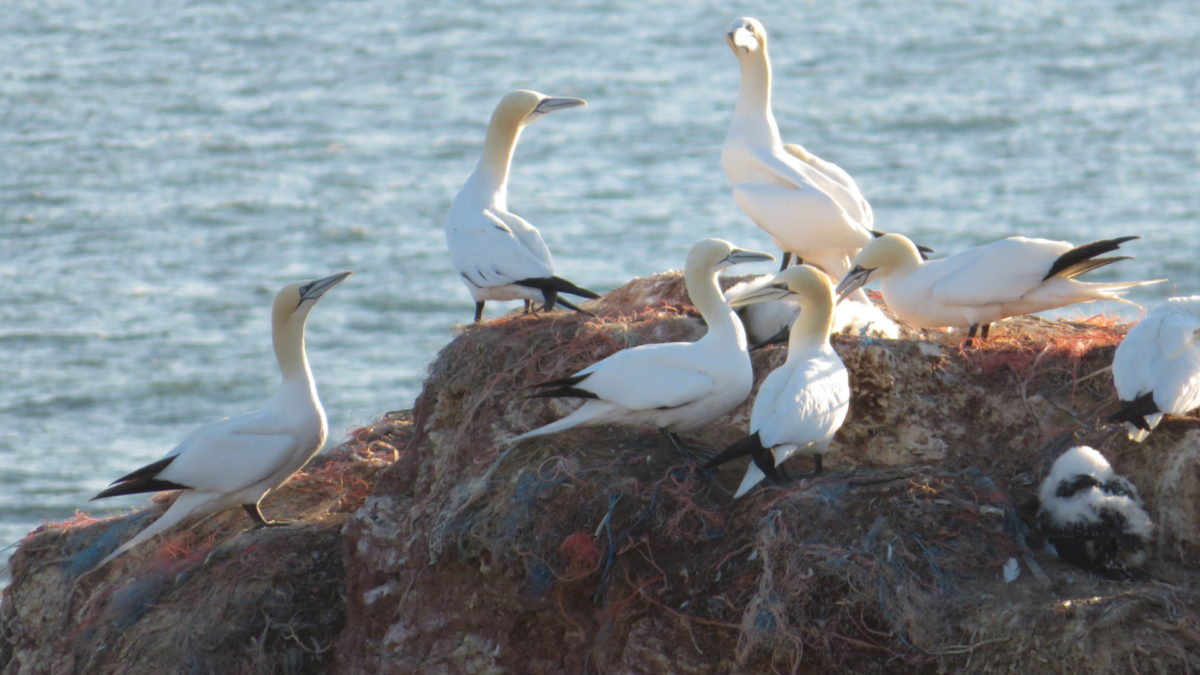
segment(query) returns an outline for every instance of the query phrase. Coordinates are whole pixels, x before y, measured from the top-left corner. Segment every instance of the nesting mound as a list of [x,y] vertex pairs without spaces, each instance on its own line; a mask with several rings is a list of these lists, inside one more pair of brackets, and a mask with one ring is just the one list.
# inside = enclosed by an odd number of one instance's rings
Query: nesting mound
[[[1181,478],[1197,466],[1189,453],[1172,479],[1157,471],[1161,456],[1182,456],[1187,423],[1171,423],[1148,446],[1136,447],[1099,421],[1116,407],[1106,366],[1125,328],[1100,319],[1076,323],[1023,319],[997,325],[991,341],[973,348],[945,331],[910,331],[898,342],[839,335],[834,344],[851,371],[852,411],[827,460],[828,475],[782,488],[767,486],[734,503],[730,498],[744,464],[708,476],[674,454],[653,431],[615,427],[578,428],[505,449],[503,440],[565,414],[573,404],[523,397],[523,386],[567,375],[623,347],[700,336],[704,328],[682,301],[679,275],[666,274],[633,283],[604,298],[597,320],[572,315],[514,316],[467,329],[437,357],[415,412],[415,442],[346,529],[348,624],[338,644],[337,665],[346,672],[428,669],[445,672],[744,672],[978,668],[1096,672],[1184,669],[1199,664],[1193,538],[1184,531],[1197,522],[1180,502],[1196,503],[1195,485]],[[1043,555],[1033,521],[1037,484],[1060,450],[1077,441],[1103,448],[1118,469],[1142,484],[1150,512],[1163,522],[1178,517],[1171,538],[1160,538],[1149,578],[1137,583],[1105,582]],[[750,401],[690,439],[718,449],[744,434]],[[764,349],[752,357],[759,380],[787,356],[783,346]]]
[[[242,514],[228,514],[159,540],[93,576],[80,573],[149,516],[48,526],[28,536],[13,562],[14,581],[0,610],[0,670],[24,672],[98,669],[153,670],[169,658],[187,668],[228,672],[643,672],[1048,671],[1068,673],[1179,672],[1200,667],[1200,594],[1194,561],[1200,552],[1200,431],[1192,420],[1169,419],[1140,447],[1100,421],[1117,408],[1107,367],[1125,328],[1103,319],[1072,323],[1025,319],[1002,322],[984,345],[967,346],[956,333],[908,330],[899,341],[839,334],[833,344],[851,371],[852,409],[826,460],[826,475],[781,487],[765,484],[736,502],[730,497],[746,465],[737,462],[709,475],[671,451],[653,429],[582,427],[507,448],[503,441],[569,412],[569,401],[525,398],[527,385],[569,374],[623,347],[697,338],[705,332],[675,272],[633,282],[588,305],[598,319],[573,314],[517,315],[466,328],[439,354],[410,418],[389,416],[267,499],[268,514],[303,514],[303,525],[285,530],[246,531]],[[1139,487],[1158,526],[1145,577],[1128,583],[1101,580],[1045,554],[1034,524],[1037,485],[1058,453],[1076,442],[1093,445]],[[688,439],[719,450],[744,435],[752,399]],[[752,355],[758,381],[787,357],[779,345]]]

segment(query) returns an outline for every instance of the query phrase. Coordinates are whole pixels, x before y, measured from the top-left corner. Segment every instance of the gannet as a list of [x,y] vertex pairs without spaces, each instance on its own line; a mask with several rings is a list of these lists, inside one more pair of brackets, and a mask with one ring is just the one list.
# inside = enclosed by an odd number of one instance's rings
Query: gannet
[[[735,309],[745,328],[751,351],[767,345],[786,343],[791,326],[801,310],[801,305],[794,295],[776,300],[763,301],[748,305],[738,303],[738,298],[758,290],[775,280],[775,275],[767,274],[754,277],[733,285],[725,291],[726,298]],[[899,325],[887,316],[885,312],[871,301],[861,302],[847,300],[836,304],[834,311],[832,333],[837,334],[847,332],[858,335],[873,335],[890,339],[898,339],[900,332]]]
[[1170,298],[1151,312],[1129,331],[1116,350],[1112,366],[1114,380],[1122,408],[1108,421],[1125,422],[1130,440],[1141,443],[1159,422],[1163,414],[1183,414],[1200,406],[1200,296]]
[[805,264],[783,270],[772,283],[733,301],[734,307],[792,297],[799,299],[802,309],[791,327],[786,361],[764,379],[753,404],[748,437],[738,441],[707,463],[705,468],[712,468],[726,461],[749,454],[752,460],[734,497],[741,497],[766,476],[778,482],[786,478],[779,466],[795,453],[813,454],[816,475],[822,472],[822,455],[827,452],[836,431],[842,426],[849,408],[850,396],[848,372],[829,342],[835,304],[832,281],[822,272]]
[[960,252],[943,259],[923,261],[912,241],[894,232],[875,239],[859,253],[849,274],[841,282],[836,290],[844,297],[875,277],[883,278],[881,290],[885,302],[901,319],[921,327],[969,327],[968,338],[987,338],[991,323],[1007,317],[1033,313],[1087,301],[1108,300],[1126,301],[1118,295],[1131,287],[1159,283],[1164,280],[1105,283],[1088,283],[1075,280],[1078,275],[1129,257],[1095,257],[1117,249],[1122,243],[1139,237],[1131,236],[1101,240],[1078,246],[1066,242],[1015,236]]
[[708,326],[708,331],[699,341],[644,345],[619,351],[567,377],[535,385],[543,390],[534,397],[577,397],[585,400],[583,405],[565,417],[515,437],[510,443],[583,425],[614,423],[653,426],[662,429],[676,449],[688,456],[697,452],[676,435],[705,425],[736,407],[746,398],[753,386],[753,376],[744,329],[722,294],[716,278],[721,270],[734,264],[775,259],[771,254],[743,250],[722,239],[706,239],[694,245],[688,255],[685,268],[685,283],[690,298]]
[[[766,31],[760,22],[752,18],[742,18],[735,21],[726,34],[726,40],[739,62],[741,82],[733,120],[722,149],[721,164],[732,185],[735,200],[746,215],[771,236],[784,254],[781,269],[787,266],[792,252],[805,262],[814,263],[839,280],[850,269],[850,260],[856,252],[872,240],[874,220],[872,209],[849,174],[835,164],[823,160],[796,144],[783,144],[771,106],[771,68],[767,50]],[[865,300],[865,294],[855,299]]]
[[186,519],[208,515],[240,505],[258,526],[286,525],[281,522],[266,521],[258,507],[260,500],[304,465],[323,445],[327,431],[326,417],[318,396],[305,351],[305,324],[312,307],[329,290],[352,274],[349,270],[317,281],[287,285],[276,295],[272,310],[272,331],[274,350],[283,379],[275,396],[260,410],[210,423],[191,432],[161,459],[119,478],[92,499],[165,490],[182,490],[177,499],[162,516],[103,559],[97,568],[144,541]]
[[595,299],[598,295],[554,274],[552,257],[538,230],[519,216],[507,210],[507,182],[513,154],[519,135],[526,125],[543,115],[554,111],[585,105],[585,101],[577,98],[550,97],[534,91],[518,90],[505,95],[494,109],[478,165],[454,199],[445,222],[445,235],[453,262],[475,301],[475,321],[480,322],[485,301],[524,299],[527,312],[535,300],[542,300],[544,309],[550,311],[556,302],[577,311],[577,306],[557,297],[560,292]]
[[1153,524],[1141,504],[1136,488],[1125,478],[1115,474],[1103,455],[1092,447],[1078,446],[1066,451],[1056,460],[1040,488],[1039,526],[1059,557],[1078,566],[1094,570],[1108,576],[1127,576],[1132,568],[1141,566],[1146,560],[1145,547],[1153,530]]

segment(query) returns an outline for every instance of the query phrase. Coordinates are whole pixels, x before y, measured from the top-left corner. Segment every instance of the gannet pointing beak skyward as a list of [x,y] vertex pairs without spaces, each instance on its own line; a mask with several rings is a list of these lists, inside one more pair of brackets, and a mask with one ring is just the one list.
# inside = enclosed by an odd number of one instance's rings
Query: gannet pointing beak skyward
[[[835,278],[843,277],[854,254],[873,239],[874,213],[853,178],[839,166],[820,158],[797,144],[783,144],[771,104],[772,75],[765,28],[754,18],[740,18],[726,31],[725,39],[739,63],[740,83],[732,122],[722,149],[721,165],[732,186],[734,199],[743,212],[757,225],[768,233],[784,253],[782,267],[786,267],[792,254],[825,270]],[[866,294],[859,294],[858,300],[866,302]]]
[[1098,257],[1137,237],[1128,236],[1075,246],[1067,242],[1014,236],[960,252],[943,259],[923,261],[916,246],[904,236],[893,233],[876,238],[857,255],[853,267],[836,289],[843,298],[877,276],[882,279],[882,296],[893,312],[908,323],[921,327],[969,327],[968,338],[987,338],[991,323],[1007,317],[1029,314],[1094,300],[1126,301],[1119,294],[1133,287],[1158,283],[1164,280],[1105,283],[1089,283],[1076,280],[1077,276],[1129,257]]
[[262,498],[303,466],[323,445],[327,431],[326,417],[318,397],[305,351],[305,329],[308,313],[328,290],[345,280],[352,272],[346,271],[316,281],[290,284],[277,293],[272,309],[272,334],[275,353],[283,380],[275,396],[261,410],[207,424],[189,434],[163,458],[120,478],[93,498],[181,489],[180,495],[162,516],[103,559],[97,567],[185,519],[203,516],[241,505],[257,525],[277,525],[264,519],[258,505]]
[[456,196],[445,221],[445,235],[454,265],[475,300],[475,322],[481,321],[484,304],[487,300],[524,300],[528,311],[535,300],[540,300],[548,312],[556,303],[581,312],[575,305],[558,297],[560,292],[596,299],[596,294],[554,274],[552,257],[538,230],[523,219],[507,210],[507,183],[513,154],[521,132],[530,122],[548,113],[585,105],[581,98],[550,97],[534,91],[518,90],[504,96],[493,111],[481,156],[476,168]]
[[686,455],[695,451],[676,435],[709,423],[742,403],[754,384],[744,329],[722,294],[716,279],[720,271],[729,265],[775,259],[769,254],[742,250],[720,239],[706,239],[693,246],[687,257],[685,280],[689,297],[708,325],[708,331],[699,341],[644,345],[621,350],[567,377],[535,385],[544,389],[536,397],[571,397],[584,399],[583,405],[565,417],[515,437],[510,443],[579,426],[614,423],[659,427],[675,447]]
[[783,270],[772,283],[738,298],[732,303],[737,306],[797,297],[802,307],[790,330],[787,360],[765,378],[755,399],[751,414],[750,435],[731,446],[707,463],[705,468],[712,468],[737,457],[750,455],[752,460],[734,497],[741,497],[766,476],[778,482],[786,479],[786,474],[779,468],[786,459],[798,452],[813,455],[816,475],[822,471],[821,456],[828,451],[834,435],[844,422],[849,408],[850,395],[848,372],[829,342],[835,304],[832,281],[822,272],[806,264]]

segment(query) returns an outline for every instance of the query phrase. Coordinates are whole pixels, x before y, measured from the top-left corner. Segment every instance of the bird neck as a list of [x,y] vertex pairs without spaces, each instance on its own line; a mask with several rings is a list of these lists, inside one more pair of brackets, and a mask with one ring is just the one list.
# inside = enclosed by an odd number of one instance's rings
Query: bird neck
[[303,386],[309,389],[313,389],[313,380],[305,349],[305,318],[292,316],[289,320],[274,324],[273,329],[273,346],[284,384],[296,386]]
[[742,352],[748,348],[744,328],[722,293],[718,281],[719,271],[714,271],[704,276],[690,274],[686,275],[685,280],[689,297],[707,324],[708,332],[704,337],[713,336],[718,340],[734,342]]
[[832,329],[835,300],[831,289],[826,293],[810,298],[806,298],[802,304],[802,310],[794,322],[790,331],[788,358],[811,348],[818,348],[829,343],[829,336]]
[[493,118],[487,131],[482,154],[471,180],[475,182],[475,188],[484,194],[491,195],[491,202],[505,209],[508,177],[515,148],[522,129],[521,125]]
[[740,87],[735,110],[735,119],[747,123],[765,136],[760,140],[774,144],[781,144],[781,139],[771,106],[771,91],[772,77],[770,63],[765,48],[743,55],[739,58],[740,78]]

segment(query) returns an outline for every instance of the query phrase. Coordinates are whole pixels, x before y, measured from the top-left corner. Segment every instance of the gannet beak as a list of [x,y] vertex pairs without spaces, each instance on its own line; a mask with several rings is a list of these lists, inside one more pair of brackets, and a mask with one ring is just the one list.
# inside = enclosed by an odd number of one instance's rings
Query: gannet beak
[[853,292],[866,284],[874,268],[869,269],[865,268],[860,265],[857,265],[852,268],[838,285],[835,291],[838,295],[837,301],[840,302]]
[[746,294],[738,297],[730,301],[730,306],[736,308],[759,303],[782,299],[790,295],[794,295],[785,282],[774,282]]
[[721,261],[721,265],[730,265],[750,262],[771,261],[776,260],[772,254],[736,248]]
[[559,110],[567,109],[586,105],[586,101],[580,98],[562,97],[547,97],[538,103],[532,112],[530,116],[536,116],[550,113]]
[[346,271],[318,280],[312,282],[300,288],[301,302],[318,299],[326,292],[333,287],[340,283],[353,273],[350,271]]
[[759,49],[759,42],[747,25],[743,24],[726,34],[727,41],[732,49],[748,53]]

